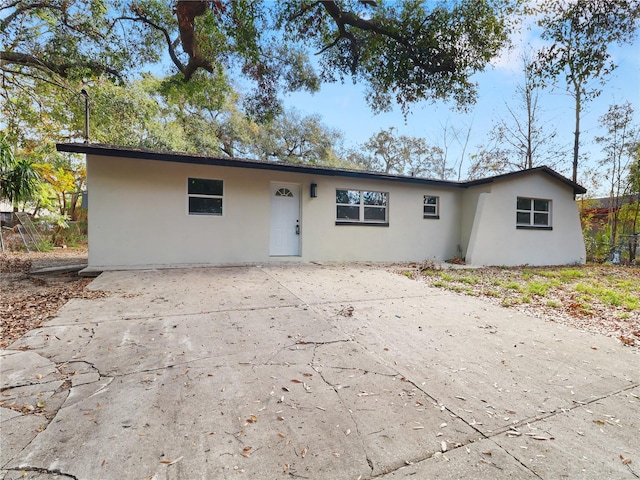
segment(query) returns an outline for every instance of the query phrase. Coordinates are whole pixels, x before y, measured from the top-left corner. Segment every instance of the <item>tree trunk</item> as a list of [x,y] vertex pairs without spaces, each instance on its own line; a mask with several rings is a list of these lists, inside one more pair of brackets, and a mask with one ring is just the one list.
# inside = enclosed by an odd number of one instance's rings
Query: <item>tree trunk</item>
[[572,178],[574,182],[577,182],[578,163],[579,155],[579,148],[580,126],[581,100],[580,90],[576,88],[575,101],[575,125],[574,138],[573,161],[573,173]]

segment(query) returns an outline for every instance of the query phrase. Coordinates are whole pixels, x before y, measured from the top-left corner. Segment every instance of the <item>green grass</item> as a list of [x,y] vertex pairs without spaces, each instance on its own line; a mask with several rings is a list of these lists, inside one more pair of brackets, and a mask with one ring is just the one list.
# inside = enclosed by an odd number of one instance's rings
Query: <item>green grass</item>
[[[432,269],[421,273],[432,278],[432,285],[438,287],[473,296],[481,295],[499,299],[506,306],[526,304],[545,306],[556,309],[565,309],[572,315],[592,316],[597,309],[599,313],[602,308],[615,309],[614,314],[622,319],[624,312],[638,312],[640,308],[640,276],[637,268],[611,267],[590,265],[584,266],[553,268],[554,267],[498,268],[451,270]],[[409,277],[412,272],[401,272]]]
[[526,292],[530,294],[539,296],[544,297],[548,294],[549,290],[552,288],[552,284],[548,283],[538,282],[532,281],[526,285]]
[[516,291],[521,292],[524,290],[522,286],[519,283],[512,281],[505,283],[504,287],[510,290],[514,290]]

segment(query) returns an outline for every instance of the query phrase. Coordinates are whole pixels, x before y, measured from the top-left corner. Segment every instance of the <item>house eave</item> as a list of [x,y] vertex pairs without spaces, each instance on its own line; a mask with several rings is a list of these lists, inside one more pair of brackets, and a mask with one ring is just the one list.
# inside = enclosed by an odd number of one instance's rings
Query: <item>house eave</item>
[[100,144],[68,143],[56,143],[56,149],[61,152],[106,156],[178,163],[205,165],[277,171],[309,174],[313,175],[347,177],[372,180],[397,182],[459,188],[465,188],[465,183],[459,182],[389,174],[385,173],[359,170],[342,169],[322,166],[305,165],[245,159],[216,157],[188,153],[164,152],[142,149],[126,148]]
[[567,185],[573,189],[574,195],[584,194],[588,191],[584,187],[563,176],[547,166],[540,166],[528,169],[502,174],[482,179],[468,181],[464,184],[469,187],[474,187],[472,186],[487,184],[504,179],[525,175],[537,172],[544,173]]
[[482,179],[461,182],[391,174],[379,172],[345,169],[313,165],[305,165],[277,162],[246,159],[218,157],[188,153],[172,152],[162,152],[148,149],[124,147],[93,143],[58,143],[55,148],[61,152],[106,156],[178,163],[231,167],[299,173],[324,176],[343,177],[424,185],[437,186],[448,188],[467,188],[492,183],[499,180],[539,172],[547,174],[573,189],[574,195],[583,194],[587,191],[584,187],[561,175],[550,168],[545,166],[498,175]]

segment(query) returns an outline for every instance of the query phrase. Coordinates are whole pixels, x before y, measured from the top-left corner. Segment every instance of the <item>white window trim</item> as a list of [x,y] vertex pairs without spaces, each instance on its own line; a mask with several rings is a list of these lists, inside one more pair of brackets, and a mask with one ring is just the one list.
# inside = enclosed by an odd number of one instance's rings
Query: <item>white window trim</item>
[[[224,203],[225,183],[223,179],[217,178],[208,178],[192,176],[188,176],[186,180],[187,189],[186,190],[186,212],[188,216],[220,217],[224,216]],[[189,209],[189,198],[218,198],[222,200],[222,212],[219,214],[213,213],[209,213],[191,212]],[[192,179],[205,180],[218,181],[222,182],[222,195],[216,195],[194,194],[189,193],[189,181]]]
[[[552,200],[543,198],[525,197],[518,196],[516,199],[516,228],[523,229],[527,229],[552,230]],[[535,213],[547,214],[547,224],[543,225],[538,225],[534,223]],[[517,204],[519,200],[528,200],[532,209],[528,210],[517,209]],[[544,201],[548,203],[548,210],[542,211],[534,209],[535,205],[535,201]],[[527,213],[529,216],[529,223],[519,223],[517,217],[518,213]]]
[[[423,196],[423,218],[426,219],[439,219],[440,217],[440,196],[434,195],[425,195]],[[427,198],[433,198],[437,199],[435,205],[429,205],[430,206],[435,206],[435,213],[431,214],[429,213],[425,213],[424,208],[424,207],[428,205],[426,204],[424,202]]]
[[[336,195],[338,190],[355,191],[360,193],[360,204],[344,203],[338,203],[336,198],[335,206],[336,210],[336,225],[354,225],[377,226],[389,226],[389,192],[378,191],[374,190],[350,188],[336,188]],[[384,194],[386,197],[386,203],[384,206],[378,205],[365,205],[363,192],[368,192]],[[341,206],[348,207],[359,207],[359,219],[341,219],[337,217],[337,208]],[[364,220],[364,207],[384,208],[385,214],[385,220]]]

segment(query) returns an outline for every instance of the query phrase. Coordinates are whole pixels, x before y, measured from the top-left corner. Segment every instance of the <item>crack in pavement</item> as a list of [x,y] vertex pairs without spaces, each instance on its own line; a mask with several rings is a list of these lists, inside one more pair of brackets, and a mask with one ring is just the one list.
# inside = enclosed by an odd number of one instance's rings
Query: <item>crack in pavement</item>
[[317,350],[322,344],[314,346],[313,356],[310,367],[318,374],[322,381],[334,391],[340,403],[348,413],[356,429],[356,432],[361,445],[362,450],[365,456],[366,462],[371,470],[371,474],[373,474],[374,468],[373,462],[369,456],[368,452],[360,431],[359,425],[351,409],[347,405],[340,394],[338,388],[327,380],[323,374],[322,365],[315,362]]
[[62,472],[60,470],[40,468],[36,467],[30,467],[26,467],[14,468],[6,469],[6,471],[25,472],[34,472],[43,474],[50,475],[62,476],[74,480],[78,480],[78,477],[74,476],[74,475]]

